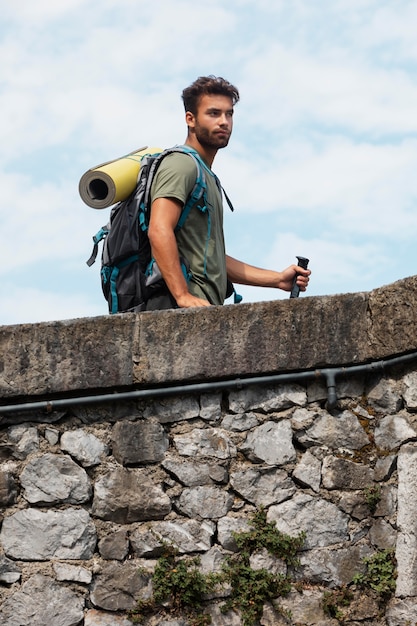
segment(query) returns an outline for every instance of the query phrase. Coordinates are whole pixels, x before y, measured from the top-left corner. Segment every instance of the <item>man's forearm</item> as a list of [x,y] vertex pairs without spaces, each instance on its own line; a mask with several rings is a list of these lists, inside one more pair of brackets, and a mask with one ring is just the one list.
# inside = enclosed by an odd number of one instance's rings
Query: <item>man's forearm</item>
[[173,233],[166,233],[157,237],[153,237],[151,241],[152,253],[155,260],[168,288],[174,299],[178,302],[181,298],[189,293],[187,283],[180,264],[178,249],[175,237]]
[[233,282],[253,286],[278,288],[287,291],[291,291],[295,279],[301,291],[305,291],[308,284],[311,271],[298,266],[294,264],[282,271],[276,271],[259,268],[245,263],[227,255],[226,263],[228,278]]
[[250,265],[226,255],[226,261],[227,273],[229,280],[236,283],[254,286],[269,287],[278,287],[280,281],[282,277],[281,272],[263,269]]

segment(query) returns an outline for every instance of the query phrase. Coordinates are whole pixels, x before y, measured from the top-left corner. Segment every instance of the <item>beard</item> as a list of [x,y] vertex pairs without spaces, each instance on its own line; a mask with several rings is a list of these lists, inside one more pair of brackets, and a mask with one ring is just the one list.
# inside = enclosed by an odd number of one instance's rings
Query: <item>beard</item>
[[225,133],[225,134],[213,131],[210,131],[206,128],[197,124],[195,125],[194,131],[196,138],[202,147],[210,149],[218,149],[223,148],[227,146],[229,142],[230,136],[229,132]]

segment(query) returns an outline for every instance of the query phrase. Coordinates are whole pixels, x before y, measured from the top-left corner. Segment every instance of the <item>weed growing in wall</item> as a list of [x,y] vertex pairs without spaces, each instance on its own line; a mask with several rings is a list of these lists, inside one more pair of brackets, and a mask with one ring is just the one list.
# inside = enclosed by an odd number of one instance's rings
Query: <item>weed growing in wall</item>
[[234,533],[234,538],[239,549],[237,553],[227,558],[224,567],[224,578],[231,586],[231,594],[223,606],[221,611],[226,612],[232,608],[240,610],[243,626],[253,626],[262,615],[264,605],[266,601],[287,595],[291,589],[291,581],[288,576],[273,573],[263,568],[255,570],[250,566],[250,557],[256,550],[265,549],[274,556],[281,559],[288,565],[294,565],[298,564],[297,553],[304,543],[305,539],[305,533],[301,533],[295,538],[280,532],[273,523],[267,522],[265,510],[261,509],[255,513],[251,521],[252,528],[248,532]]
[[353,598],[353,593],[345,586],[337,590],[329,591],[323,594],[322,606],[325,614],[330,617],[340,620],[343,620],[343,613],[341,609],[349,606]]
[[366,568],[364,573],[359,573],[354,576],[351,584],[347,586],[345,585],[338,589],[323,593],[322,606],[325,614],[340,621],[340,623],[344,623],[345,613],[343,609],[346,609],[352,601],[354,596],[350,588],[352,584],[365,591],[371,591],[379,596],[380,604],[386,604],[395,591],[397,573],[394,552],[391,550],[383,550],[363,559],[363,562]]
[[364,489],[364,493],[365,499],[371,513],[374,514],[377,508],[378,504],[381,500],[381,490],[380,485],[370,485]]
[[198,568],[200,561],[198,557],[186,559],[179,559],[177,550],[173,546],[165,545],[163,555],[159,558],[152,577],[153,595],[149,600],[140,600],[134,610],[130,612],[130,617],[134,623],[139,623],[144,615],[155,613],[162,608],[172,613],[182,613],[188,617],[191,626],[204,626],[211,623],[210,616],[202,614],[202,604],[204,596],[213,591],[219,582],[216,574],[204,575]]
[[396,569],[396,562],[393,550],[383,550],[363,559],[366,569],[364,573],[355,575],[352,581],[359,587],[371,589],[379,595],[382,601],[386,601],[392,596],[395,591],[397,574]]
[[175,614],[180,614],[188,619],[190,626],[205,626],[211,623],[211,617],[203,612],[204,599],[211,593],[224,589],[230,590],[229,595],[221,610],[225,613],[231,609],[240,611],[243,626],[254,626],[261,617],[265,602],[288,594],[291,589],[291,581],[287,576],[273,573],[265,569],[253,569],[250,564],[250,557],[256,550],[265,549],[271,554],[290,565],[297,565],[297,553],[305,541],[305,533],[301,533],[296,537],[291,537],[280,532],[273,523],[267,522],[265,510],[255,512],[251,520],[251,528],[248,532],[234,533],[234,538],[238,547],[238,552],[226,558],[221,573],[204,574],[199,570],[199,558],[180,558],[176,549],[167,545],[155,568],[152,578],[153,594],[149,600],[140,600],[129,616],[136,624],[147,614],[153,614],[161,610]]

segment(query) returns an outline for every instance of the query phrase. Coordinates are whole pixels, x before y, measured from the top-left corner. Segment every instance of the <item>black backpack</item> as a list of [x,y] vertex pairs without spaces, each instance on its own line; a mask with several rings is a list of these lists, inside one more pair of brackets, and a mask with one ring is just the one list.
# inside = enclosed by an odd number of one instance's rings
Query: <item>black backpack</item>
[[[86,264],[90,266],[95,262],[98,252],[98,244],[103,240],[101,276],[102,289],[111,314],[144,310],[148,300],[156,291],[160,290],[164,283],[156,265],[151,258],[151,250],[147,232],[149,223],[150,209],[150,191],[154,177],[164,157],[174,152],[181,152],[187,154],[194,160],[196,167],[196,183],[183,209],[175,230],[182,228],[192,206],[196,204],[200,210],[207,211],[206,202],[206,184],[204,170],[197,152],[187,146],[175,146],[160,153],[145,155],[142,159],[136,188],[130,196],[113,207],[108,224],[104,226],[93,236],[94,246],[93,251]],[[187,280],[191,277],[186,262],[182,260],[183,270]]]

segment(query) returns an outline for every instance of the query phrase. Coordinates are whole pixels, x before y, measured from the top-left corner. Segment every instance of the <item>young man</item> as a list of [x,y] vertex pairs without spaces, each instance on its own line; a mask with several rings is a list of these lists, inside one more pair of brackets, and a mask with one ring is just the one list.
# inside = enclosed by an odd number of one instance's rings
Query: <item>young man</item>
[[[287,291],[291,290],[294,278],[298,273],[297,282],[301,291],[305,291],[311,272],[293,264],[282,272],[257,268],[226,255],[223,230],[223,210],[220,183],[210,168],[218,150],[227,146],[232,132],[234,105],[239,101],[239,93],[236,87],[220,77],[209,76],[199,78],[182,92],[188,133],[185,144],[196,150],[203,162],[207,188],[207,206],[205,211],[197,205],[191,209],[183,227],[178,232],[174,232],[182,209],[196,182],[196,165],[188,154],[173,153],[163,160],[152,186],[152,207],[148,232],[153,254],[170,294],[171,306],[185,308],[223,304],[226,297],[227,281],[248,285],[279,288]],[[191,278],[188,283],[181,268],[180,256],[188,260],[191,270]],[[151,303],[148,308],[162,308]]]

